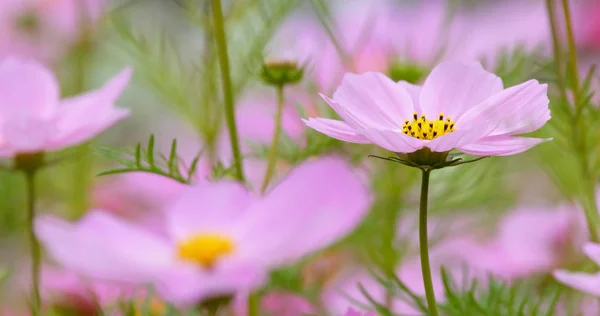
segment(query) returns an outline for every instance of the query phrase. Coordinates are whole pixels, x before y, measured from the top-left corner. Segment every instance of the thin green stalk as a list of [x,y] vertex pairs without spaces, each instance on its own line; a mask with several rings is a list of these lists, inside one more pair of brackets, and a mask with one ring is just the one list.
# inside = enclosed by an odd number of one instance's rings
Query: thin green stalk
[[572,124],[576,152],[579,157],[580,162],[584,188],[583,196],[581,198],[591,239],[594,242],[600,242],[600,237],[598,231],[598,226],[600,223],[600,215],[598,211],[595,194],[595,179],[588,160],[588,149],[586,137],[586,126],[580,123],[581,114],[585,105],[581,101],[581,95],[577,59],[577,54],[573,31],[569,4],[567,0],[562,0],[568,46],[569,60],[569,70],[571,74],[572,85],[572,89],[575,105],[575,114]]
[[270,149],[268,157],[268,161],[266,173],[261,187],[261,192],[264,193],[268,186],[275,170],[280,137],[282,125],[282,119],[284,103],[284,85],[280,85],[276,87],[277,93],[277,109],[275,119],[275,128]]
[[420,201],[419,224],[419,236],[420,258],[425,292],[430,316],[438,316],[437,305],[434,292],[431,273],[428,250],[427,214],[428,200],[429,178],[431,170],[422,170],[422,181]]
[[237,179],[243,183],[244,177],[241,155],[239,145],[236,122],[235,123],[234,103],[230,73],[227,45],[225,35],[223,16],[220,0],[212,0],[211,4],[215,38],[217,46],[218,56],[221,72],[222,87],[225,109],[225,115],[229,133]]
[[34,231],[35,207],[35,201],[36,197],[35,192],[35,170],[25,170],[25,182],[27,194],[27,232],[30,243],[31,265],[31,289],[32,293],[31,297],[32,311],[33,316],[40,315],[41,301],[39,289],[39,284],[41,265],[41,248]]
[[562,59],[561,45],[558,31],[556,19],[554,11],[554,0],[546,0],[546,4],[549,20],[551,31],[552,38],[554,59],[555,69],[557,76],[559,91],[563,100],[568,100],[567,95],[567,90],[562,71],[563,64]]
[[248,298],[248,316],[259,316],[260,312],[260,297],[259,295],[255,293],[251,293]]
[[577,53],[575,45],[574,36],[572,26],[568,0],[562,0],[563,9],[567,36],[569,57],[569,69],[571,72],[573,84],[573,90],[575,97],[575,102],[577,106],[581,106],[578,101],[579,96],[578,95],[580,86],[579,83],[577,61]]

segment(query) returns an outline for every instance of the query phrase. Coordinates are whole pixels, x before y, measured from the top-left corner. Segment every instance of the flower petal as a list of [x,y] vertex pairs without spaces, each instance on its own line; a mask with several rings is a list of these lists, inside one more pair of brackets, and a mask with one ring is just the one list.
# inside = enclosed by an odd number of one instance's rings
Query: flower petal
[[39,63],[32,61],[26,61],[10,58],[0,62],[0,121],[4,121],[26,117],[34,117],[40,119],[49,119],[55,110],[59,100],[59,86],[54,76],[51,71]]
[[487,71],[478,63],[445,62],[435,67],[425,81],[420,96],[420,105],[422,113],[429,117],[436,117],[441,113],[450,118],[456,121],[471,108],[498,92],[502,91],[503,87],[502,80],[497,76]]
[[497,135],[527,133],[538,129],[542,126],[550,119],[549,100],[547,96],[547,84],[539,84],[537,80],[530,80],[524,83],[508,88],[503,91],[492,96],[471,109],[457,123],[457,125],[469,125],[475,122],[489,122],[488,125],[494,127],[487,136],[493,136]]
[[596,263],[600,263],[600,244],[598,244],[589,242],[584,245],[583,249],[585,254]]
[[307,120],[303,120],[306,124],[308,126],[324,134],[337,139],[348,142],[357,143],[371,143],[368,139],[363,136],[357,134],[356,131],[343,121],[334,120],[322,118],[310,118]]
[[394,82],[381,73],[368,72],[359,75],[355,74],[346,74],[343,79],[341,84],[334,94],[333,98],[344,110],[355,118],[357,123],[364,128],[384,128],[395,129],[401,127],[404,120],[412,117],[414,108],[410,94]]
[[118,220],[112,216],[99,210],[94,210],[87,214],[80,222],[75,224],[50,216],[42,216],[37,218],[35,224],[36,234],[51,256],[62,265],[67,268],[87,276],[100,279],[131,282],[146,282],[152,280],[157,272],[172,264],[173,250],[167,242],[152,234],[134,226]]
[[102,88],[87,93],[63,100],[58,109],[58,114],[57,122],[58,134],[55,138],[53,144],[55,148],[63,147],[79,143],[87,140],[96,136],[118,121],[129,115],[129,110],[115,107],[114,103],[127,85],[130,79],[132,71],[130,68],[126,68],[108,82]]
[[160,295],[169,301],[176,304],[196,304],[201,301],[207,299],[225,295],[231,295],[242,292],[251,291],[265,283],[267,278],[267,271],[263,268],[248,263],[231,261],[218,264],[209,271],[203,270],[192,265],[182,264],[162,273],[159,279],[155,284]]
[[200,232],[217,232],[228,231],[234,222],[240,219],[248,207],[255,199],[252,193],[241,184],[236,182],[226,180],[213,183],[205,181],[188,188],[177,201],[172,204],[167,210],[167,223],[170,234],[177,240],[184,239],[189,236]]
[[564,270],[558,270],[553,272],[553,276],[560,282],[571,287],[579,290],[596,296],[600,296],[600,273],[593,274],[579,273],[575,272],[571,272]]
[[422,91],[422,86],[410,83],[406,81],[399,81],[397,84],[401,86],[404,90],[408,92],[413,102],[414,109],[417,113],[421,113],[420,99],[421,89]]
[[543,142],[551,140],[552,139],[543,139],[522,137],[504,136],[485,137],[477,142],[457,147],[461,151],[468,154],[478,156],[504,156],[517,154],[525,151]]
[[370,140],[373,143],[381,147],[394,152],[410,153],[424,147],[428,142],[407,135],[399,131],[393,130],[367,129],[363,131],[366,138]]
[[322,248],[351,231],[359,223],[366,211],[370,201],[369,194],[346,162],[338,158],[328,157],[306,163],[296,168],[262,200],[256,203],[248,210],[246,218],[240,221],[236,237],[240,244],[237,256],[243,259],[270,265],[276,265],[297,259],[311,252]]

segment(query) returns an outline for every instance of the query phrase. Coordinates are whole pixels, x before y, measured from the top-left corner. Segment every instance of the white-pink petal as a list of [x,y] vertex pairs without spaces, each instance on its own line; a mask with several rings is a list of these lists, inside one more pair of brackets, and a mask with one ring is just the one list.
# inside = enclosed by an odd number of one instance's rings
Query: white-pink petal
[[503,87],[502,80],[494,74],[485,70],[479,63],[446,62],[435,67],[425,81],[422,88],[420,96],[420,105],[422,113],[429,117],[437,117],[441,112],[450,117],[456,121],[471,108],[493,95],[502,91]]
[[322,118],[310,118],[307,120],[303,120],[306,124],[308,126],[324,134],[337,139],[348,142],[357,143],[371,143],[368,139],[363,136],[356,133],[356,130],[351,127],[343,121],[334,120]]
[[579,290],[596,296],[600,296],[600,273],[592,274],[583,273],[575,272],[571,272],[564,270],[557,270],[552,274],[558,281],[566,285]]
[[470,155],[481,156],[504,156],[517,154],[525,151],[539,144],[551,139],[543,139],[512,136],[495,136],[493,137],[484,138],[476,142],[461,146],[458,147],[459,150]]
[[240,219],[252,202],[258,199],[246,188],[241,184],[237,182],[223,180],[215,183],[210,183],[205,181],[188,188],[172,205],[167,208],[167,226],[170,233],[176,240],[185,239],[191,235],[203,233],[226,233],[230,232],[230,228],[234,223]]

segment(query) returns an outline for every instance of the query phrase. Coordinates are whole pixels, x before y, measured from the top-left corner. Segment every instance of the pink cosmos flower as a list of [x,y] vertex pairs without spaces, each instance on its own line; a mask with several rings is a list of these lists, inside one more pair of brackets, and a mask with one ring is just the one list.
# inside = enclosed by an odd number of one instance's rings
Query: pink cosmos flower
[[4,57],[14,55],[36,59],[42,62],[52,62],[58,59],[82,37],[85,32],[89,32],[97,25],[106,2],[105,0],[5,0],[0,2],[0,56]]
[[[568,286],[595,296],[600,296],[600,273],[591,274],[578,272],[571,272],[564,270],[556,270],[553,274],[558,281]],[[584,253],[593,261],[597,264],[600,264],[600,245],[589,242],[583,246]]]
[[256,197],[237,182],[222,181],[214,183],[203,183],[190,187],[181,198],[168,208],[165,223],[168,237],[162,237],[98,211],[92,211],[75,225],[49,215],[36,219],[36,233],[52,257],[67,268],[93,278],[154,285],[162,297],[176,303],[194,303],[208,297],[251,290],[263,283],[269,268],[293,261],[336,240],[354,228],[362,218],[370,200],[368,194],[345,162],[334,158],[326,158],[308,162],[296,168],[277,186],[264,197]]
[[505,89],[500,78],[484,69],[479,63],[446,62],[435,67],[422,86],[413,85],[403,81],[394,82],[381,73],[347,74],[331,99],[323,95],[323,99],[339,114],[343,121],[320,118],[311,118],[304,121],[308,126],[331,137],[354,143],[372,143],[391,151],[401,153],[411,153],[423,148],[428,148],[434,152],[445,152],[456,149],[468,154],[479,156],[495,155],[500,156],[521,153],[545,140],[514,135],[535,131],[544,125],[550,118],[546,84],[539,84],[536,79]]
[[37,62],[14,59],[6,59],[0,62],[0,156],[8,157],[21,153],[32,153],[56,150],[75,145],[90,139],[99,134],[118,121],[129,115],[129,110],[117,108],[113,104],[127,84],[131,75],[131,70],[127,68],[109,81],[101,88],[90,92],[61,100],[59,98],[59,86],[57,80],[49,70]]

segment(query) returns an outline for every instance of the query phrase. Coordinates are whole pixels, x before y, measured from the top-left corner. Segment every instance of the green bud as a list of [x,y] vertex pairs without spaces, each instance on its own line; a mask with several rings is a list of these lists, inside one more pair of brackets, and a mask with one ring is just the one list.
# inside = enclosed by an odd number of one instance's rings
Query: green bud
[[423,79],[427,74],[427,69],[417,64],[413,63],[402,63],[394,62],[388,70],[388,76],[393,80],[397,82],[402,80],[413,84],[417,83]]
[[296,61],[291,61],[285,60],[283,61],[269,61],[264,63],[261,71],[260,75],[263,81],[268,85],[281,86],[289,84],[294,84],[298,82],[302,79],[304,70],[302,66],[299,66]]

